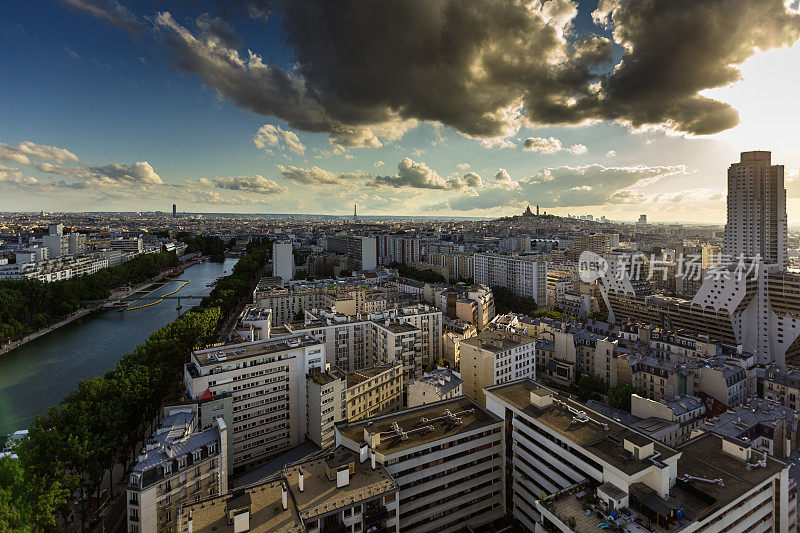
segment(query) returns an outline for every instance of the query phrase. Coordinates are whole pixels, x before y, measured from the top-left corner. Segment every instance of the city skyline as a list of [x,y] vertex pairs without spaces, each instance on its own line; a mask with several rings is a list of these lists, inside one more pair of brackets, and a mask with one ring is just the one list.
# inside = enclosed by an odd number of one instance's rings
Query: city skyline
[[[758,26],[742,25],[754,16],[750,2],[729,1],[702,11],[691,6],[655,7],[607,2],[548,2],[524,11],[503,12],[504,6],[487,22],[490,32],[509,36],[505,45],[521,74],[510,75],[492,61],[493,39],[477,31],[470,42],[446,41],[440,32],[447,21],[474,22],[468,7],[443,2],[432,26],[414,30],[428,45],[425,70],[414,56],[413,44],[398,37],[392,51],[381,48],[381,32],[358,32],[362,47],[348,40],[330,40],[333,53],[348,52],[334,61],[314,42],[301,40],[315,13],[313,3],[240,2],[244,10],[211,2],[196,6],[68,0],[39,6],[13,5],[1,33],[6,77],[0,95],[8,105],[0,129],[0,211],[166,211],[176,202],[181,212],[351,215],[355,203],[361,217],[399,213],[415,216],[494,217],[521,213],[529,203],[555,215],[586,214],[631,221],[646,212],[649,221],[725,224],[725,168],[741,151],[768,150],[785,165],[789,224],[800,207],[800,154],[792,150],[791,128],[800,112],[792,92],[800,58],[798,5],[776,0],[759,4]],[[695,59],[693,42],[668,47],[650,43],[647,33],[658,29],[634,20],[659,20],[665,31],[688,20],[704,29],[724,14],[728,23],[697,37],[704,52]],[[572,68],[578,79],[569,98],[550,87],[559,68]],[[396,20],[414,22],[423,3],[398,5]],[[385,55],[387,66],[404,73],[420,69],[418,76],[398,77],[376,66],[374,53]],[[657,70],[660,56],[676,54],[681,73]],[[347,29],[345,12],[332,14],[324,30]],[[375,8],[361,12],[365,22],[376,24],[387,14]],[[550,53],[545,64],[527,57],[534,51]],[[646,76],[649,81],[633,88],[626,76]],[[318,66],[328,60],[342,76]],[[721,33],[738,27],[735,39]],[[442,59],[455,53],[453,66]]]

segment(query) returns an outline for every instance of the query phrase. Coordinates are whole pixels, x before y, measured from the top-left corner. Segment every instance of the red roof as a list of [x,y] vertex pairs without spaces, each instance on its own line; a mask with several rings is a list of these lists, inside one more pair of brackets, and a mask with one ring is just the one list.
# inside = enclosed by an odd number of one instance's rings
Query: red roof
[[204,400],[213,399],[214,397],[209,388],[208,387],[204,394],[200,397],[200,400]]

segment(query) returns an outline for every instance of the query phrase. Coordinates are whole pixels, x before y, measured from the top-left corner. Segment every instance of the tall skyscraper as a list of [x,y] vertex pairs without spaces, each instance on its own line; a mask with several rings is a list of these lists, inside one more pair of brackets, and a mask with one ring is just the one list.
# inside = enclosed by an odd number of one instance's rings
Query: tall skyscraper
[[357,212],[357,204],[354,204],[354,212],[353,219],[354,221],[358,221]]
[[764,262],[777,265],[782,268],[785,264],[787,231],[786,196],[784,185],[784,165],[771,165],[771,152],[767,151],[742,152],[740,162],[732,164],[728,170],[727,220],[723,243],[723,254],[735,259],[741,254],[747,257],[760,256]]
[[173,204],[172,209],[173,218],[177,218],[176,204]]
[[[727,222],[723,242],[723,258],[714,258],[713,247],[703,249],[702,268],[719,268],[718,274],[706,273],[700,286],[691,301],[653,297],[646,300],[636,296],[636,288],[629,277],[619,276],[613,265],[602,274],[601,291],[608,307],[610,320],[631,320],[654,323],[710,336],[741,347],[743,351],[753,355],[757,364],[796,364],[800,359],[800,298],[797,297],[800,274],[786,271],[787,233],[786,193],[784,187],[784,166],[771,164],[771,153],[767,151],[742,152],[740,162],[732,164],[728,170]],[[745,269],[739,263],[739,255],[744,255]],[[761,257],[755,264],[747,264],[754,257]]]

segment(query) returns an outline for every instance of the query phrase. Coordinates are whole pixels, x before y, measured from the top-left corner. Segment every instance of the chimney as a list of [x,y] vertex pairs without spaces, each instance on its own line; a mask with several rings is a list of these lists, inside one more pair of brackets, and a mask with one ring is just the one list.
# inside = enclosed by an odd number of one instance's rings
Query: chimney
[[282,502],[282,506],[283,510],[287,510],[288,508],[288,496],[287,492],[286,487],[282,482],[281,484]]
[[360,463],[362,463],[367,460],[368,456],[368,445],[366,442],[362,442],[360,446]]
[[300,492],[304,492],[304,476],[303,472],[301,468],[299,468],[298,471],[298,487]]
[[376,468],[376,456],[374,450],[372,450],[371,455],[371,466],[374,471]]

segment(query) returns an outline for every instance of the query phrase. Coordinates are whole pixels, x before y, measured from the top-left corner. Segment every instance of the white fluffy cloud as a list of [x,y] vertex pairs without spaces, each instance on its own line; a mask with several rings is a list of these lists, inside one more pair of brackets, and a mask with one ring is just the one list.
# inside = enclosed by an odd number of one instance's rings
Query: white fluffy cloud
[[490,149],[494,148],[507,149],[513,148],[516,146],[513,140],[502,137],[492,137],[481,140],[481,145],[485,147]]
[[267,153],[273,153],[273,150],[288,150],[297,154],[304,154],[306,148],[296,133],[290,130],[285,130],[278,126],[271,124],[266,124],[260,127],[253,139],[254,145],[258,148],[263,150]]
[[358,179],[364,176],[354,173],[343,173],[339,174],[322,169],[316,166],[309,168],[303,168],[292,166],[275,165],[283,177],[294,182],[307,185],[342,185],[354,179]]
[[529,137],[523,141],[523,150],[544,153],[555,153],[562,150],[562,144],[560,140],[554,137],[545,138],[541,137]]
[[445,179],[423,162],[418,162],[409,158],[405,158],[400,161],[397,174],[374,176],[371,185],[425,189],[451,190],[472,192],[476,188],[483,187],[482,178],[475,172],[469,172],[461,176]]
[[[113,163],[103,166],[96,166],[88,167],[86,176],[89,180],[93,180],[111,183],[124,183],[132,185],[162,185],[164,181],[148,162],[138,162],[131,165],[126,165],[118,163]],[[84,174],[81,172],[77,172],[79,176]]]
[[219,177],[212,180],[215,187],[225,189],[256,193],[266,195],[275,195],[284,194],[288,192],[287,188],[278,184],[273,180],[265,178],[259,174],[252,176],[224,177]]
[[529,176],[515,181],[503,168],[495,175],[495,187],[480,189],[477,195],[460,196],[430,207],[438,209],[447,208],[459,211],[523,206],[530,203],[548,207],[571,207],[620,203],[640,202],[644,197],[644,186],[673,175],[686,173],[686,169],[683,165],[669,166],[650,166],[610,167],[595,164],[579,167],[566,166],[543,169]]
[[502,189],[510,190],[519,188],[520,186],[519,182],[513,180],[509,174],[506,169],[500,168],[495,177],[495,185]]
[[588,153],[588,147],[582,144],[576,144],[567,148],[567,151],[573,155],[582,155]]
[[13,146],[0,142],[0,160],[27,165],[31,165],[31,159],[36,159],[44,161],[52,161],[61,163],[68,162],[79,162],[78,157],[69,150],[52,146],[36,144],[25,140],[16,146]]
[[547,138],[541,137],[528,137],[523,141],[522,150],[536,152],[546,154],[551,154],[566,151],[574,155],[582,155],[588,153],[588,147],[582,144],[574,144],[566,148],[559,139],[551,136]]

